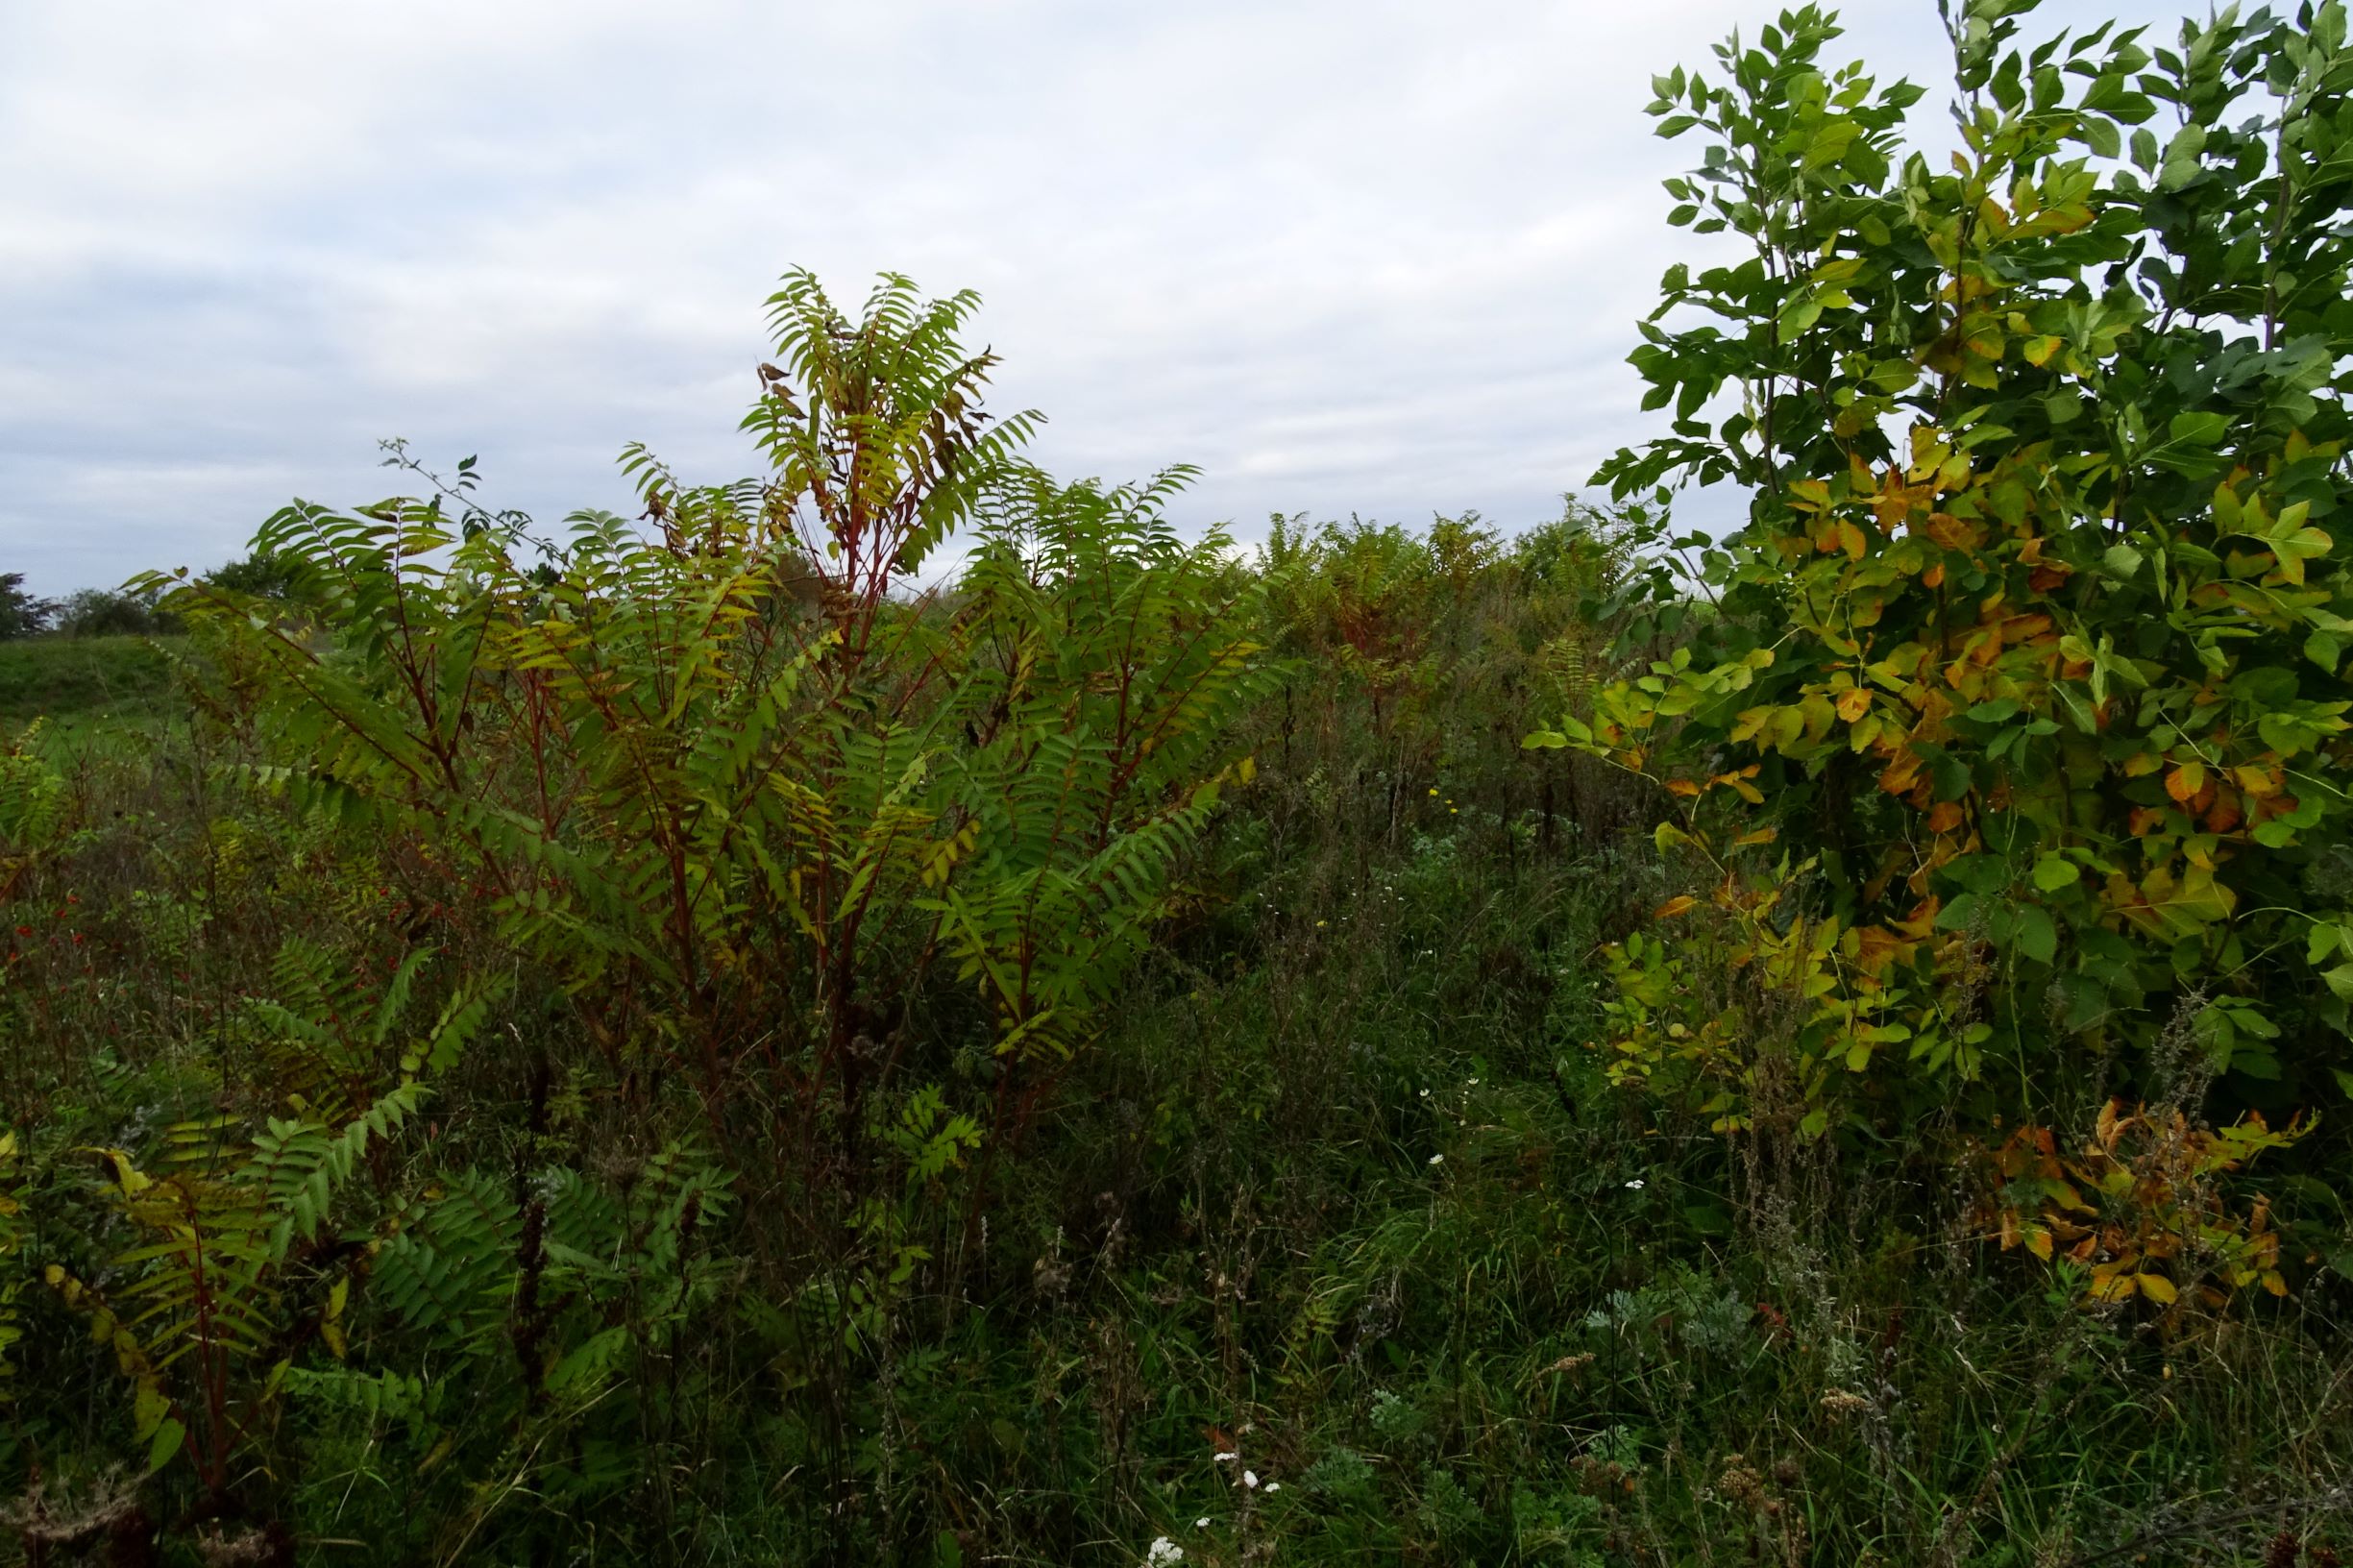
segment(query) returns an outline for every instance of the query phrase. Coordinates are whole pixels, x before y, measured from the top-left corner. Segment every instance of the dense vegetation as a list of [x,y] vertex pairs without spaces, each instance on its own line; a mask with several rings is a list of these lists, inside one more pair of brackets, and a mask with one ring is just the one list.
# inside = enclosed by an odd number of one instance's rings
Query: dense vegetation
[[[288,506],[235,567],[50,606],[0,585],[0,1448],[9,1537],[29,1562],[736,1562],[2332,1563],[2353,1547],[2353,1098],[2347,364],[2353,362],[2353,58],[2338,2],[2135,35],[2022,40],[2018,0],[1955,5],[1952,152],[1912,152],[1914,88],[1826,63],[1836,26],[1810,7],[1657,82],[1662,132],[1707,144],[1672,214],[1714,250],[1670,272],[1634,360],[1672,424],[1541,527],[1279,523],[1257,552],[1171,525],[1186,470],[1129,486],[1058,482],[1022,456],[1035,417],[984,411],[991,359],[961,343],[974,303],[886,278],[854,317],[788,275],[746,429],[760,475],[695,484],[632,448],[640,517],[581,513],[555,530],[481,504],[473,459],[372,507]],[[1676,537],[1666,486],[1696,478],[1749,498],[1736,534]]]

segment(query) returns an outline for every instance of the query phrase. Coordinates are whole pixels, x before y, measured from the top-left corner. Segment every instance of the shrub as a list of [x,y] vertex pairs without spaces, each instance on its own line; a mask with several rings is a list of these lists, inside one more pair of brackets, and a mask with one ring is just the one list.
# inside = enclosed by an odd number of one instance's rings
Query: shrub
[[[400,850],[419,869],[463,945],[544,975],[584,1050],[519,1065],[543,1105],[553,1075],[589,1072],[641,1116],[681,1088],[757,1205],[763,1247],[785,1267],[776,1317],[811,1387],[809,1410],[835,1484],[847,1484],[841,1428],[874,1358],[893,1354],[900,1300],[919,1288],[950,1301],[993,1164],[1018,1143],[1069,1060],[1088,1045],[1170,894],[1178,858],[1251,763],[1231,743],[1232,720],[1264,684],[1255,584],[1231,571],[1223,536],[1184,543],[1162,514],[1182,472],[1133,488],[1057,484],[1017,457],[1028,416],[993,424],[980,407],[990,359],[957,344],[972,297],[927,302],[892,278],[853,322],[797,274],[771,303],[779,336],[747,426],[772,466],[756,480],[689,486],[642,448],[625,453],[650,527],[584,512],[552,561],[529,563],[510,531],[448,527],[439,502],[391,501],[351,516],[299,503],[271,520],[256,546],[303,585],[290,603],[212,581],[145,580],[227,668],[248,673],[275,784],[302,810]],[[907,591],[940,540],[968,527],[974,547],[950,595]]]
[[[1660,778],[1687,809],[1660,834],[1711,869],[1709,900],[1740,928],[1734,961],[1774,963],[1773,985],[1805,1000],[1790,1065],[1812,1130],[1842,1121],[1894,1131],[1933,1106],[2038,1119],[2108,1087],[2176,1093],[2160,1042],[2179,1017],[2232,1100],[2285,1110],[2353,1089],[2344,1037],[2353,973],[2344,641],[2353,632],[2343,362],[2351,349],[2343,92],[2353,71],[2340,5],[2186,25],[2179,49],[2150,51],[2130,32],[2017,44],[2017,7],[1984,3],[1951,14],[1962,150],[1945,171],[1900,142],[1901,113],[1921,93],[1818,62],[1837,29],[1811,7],[1718,54],[1725,82],[1679,71],[1658,83],[1662,135],[1709,138],[1700,170],[1671,184],[1678,224],[1743,236],[1752,257],[1698,272],[1677,265],[1634,359],[1676,430],[1603,470],[1621,495],[1674,478],[1734,480],[1752,493],[1748,525],[1705,553],[1705,586],[1722,610],[1696,644],[1608,693],[1595,724],[1566,723],[1535,743],[1582,745]],[[1735,1118],[1758,1068],[1743,1060],[1707,1102]],[[2164,105],[2182,122],[2166,139],[2150,126]]]
[[53,618],[57,631],[78,638],[158,635],[178,630],[175,616],[158,603],[159,591],[151,587],[144,590],[82,589],[70,595],[57,608]]

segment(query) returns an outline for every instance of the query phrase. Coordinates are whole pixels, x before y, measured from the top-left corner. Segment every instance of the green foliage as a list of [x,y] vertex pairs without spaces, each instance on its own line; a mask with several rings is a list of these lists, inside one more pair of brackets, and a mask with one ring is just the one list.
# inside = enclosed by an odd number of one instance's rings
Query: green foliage
[[74,592],[57,605],[50,617],[58,633],[74,638],[141,637],[169,634],[179,629],[174,616],[158,603],[159,592],[152,586],[119,589],[85,589]]
[[121,1148],[93,1150],[108,1172],[112,1205],[137,1239],[109,1263],[118,1281],[101,1290],[52,1262],[43,1275],[68,1308],[89,1319],[94,1339],[109,1348],[133,1395],[135,1433],[152,1473],[184,1453],[214,1498],[231,1487],[236,1454],[271,1421],[292,1347],[312,1335],[340,1356],[353,1259],[324,1231],[331,1212],[371,1145],[392,1137],[414,1115],[422,1090],[407,1086],[384,1095],[345,1125],[272,1118],[239,1157],[219,1120],[178,1123],[164,1134],[168,1174],[151,1175]]
[[229,591],[263,598],[288,598],[300,590],[299,571],[295,562],[282,558],[266,550],[259,550],[225,564],[205,576],[207,581]]
[[1323,662],[1369,699],[1373,723],[1408,734],[1425,726],[1420,715],[1465,700],[1507,704],[1529,687],[1555,700],[1581,701],[1607,656],[1595,640],[1597,628],[1611,624],[1622,596],[1650,576],[1644,559],[1657,533],[1636,514],[1604,512],[1571,502],[1561,516],[1507,542],[1475,517],[1436,520],[1427,534],[1360,520],[1308,528],[1295,519],[1274,519],[1264,557],[1276,622],[1289,649]]
[[359,976],[324,949],[296,937],[284,943],[269,970],[274,996],[251,999],[246,1009],[258,1057],[269,1066],[274,1085],[297,1112],[341,1123],[385,1089],[441,1075],[453,1067],[507,986],[503,979],[456,982],[430,1022],[418,1029],[412,1017],[417,989],[435,954],[431,947],[412,947],[397,964],[380,989],[368,990]]
[[[259,547],[304,578],[310,617],[287,617],[215,583],[184,587],[168,601],[249,667],[297,765],[279,775],[297,799],[344,822],[447,840],[488,893],[503,942],[565,977],[618,1052],[654,1054],[699,1073],[715,1104],[742,1066],[741,1049],[781,1014],[814,1022],[776,1061],[797,1096],[838,1095],[854,1125],[870,1041],[888,1030],[887,994],[945,955],[990,1002],[1001,1055],[1070,1048],[1159,911],[1172,858],[1217,801],[1224,723],[1259,680],[1247,585],[1224,571],[1220,538],[1181,545],[1161,515],[1178,477],[1137,490],[1055,486],[1010,456],[1027,419],[987,429],[976,399],[988,356],[967,357],[953,340],[969,297],[924,306],[893,280],[853,327],[798,276],[774,302],[780,360],[748,420],[775,468],[764,480],[689,490],[639,449],[625,458],[661,534],[649,542],[614,516],[582,515],[551,581],[523,567],[502,532],[453,533],[435,502],[392,502],[352,518],[299,504],[272,520]],[[891,591],[949,527],[970,521],[979,542],[953,604],[898,601]],[[678,998],[679,1010],[642,1011],[648,994]]]
[[1794,1012],[1787,1063],[1761,1062],[1754,1001],[1732,1014],[1722,1057],[1691,1042],[1717,1023],[1687,1016],[1633,1056],[1699,1063],[1687,1081],[1728,1124],[1745,1124],[1777,1072],[1807,1124],[1889,1134],[1946,1105],[1975,1125],[2047,1118],[2109,1073],[2110,1092],[2182,1095],[2182,1061],[2162,1042],[2188,1028],[2197,1081],[2219,1075],[2232,1101],[2282,1115],[2339,1097],[2353,960],[2343,935],[2348,693],[2339,653],[2353,598],[2345,534],[2348,239],[2344,12],[2333,3],[2189,24],[2169,50],[2110,28],[2025,46],[2016,5],[1953,9],[1959,151],[1946,170],[1901,146],[1901,113],[1920,94],[1819,63],[1837,29],[1811,7],[1718,54],[1723,83],[1679,71],[1658,83],[1662,135],[1707,137],[1701,169],[1670,184],[1679,224],[1738,234],[1754,254],[1701,272],[1674,267],[1635,359],[1675,431],[1604,468],[1620,495],[1670,478],[1732,479],[1751,493],[1749,525],[1704,553],[1705,588],[1721,609],[1695,640],[1537,743],[1574,744],[1667,781],[1685,809],[1666,834],[1704,870],[1729,958]]
[[25,1286],[16,1260],[23,1247],[24,1219],[22,1194],[15,1185],[20,1177],[21,1158],[17,1134],[12,1129],[0,1132],[0,1407],[12,1401],[17,1369],[12,1352],[24,1335],[17,1302]]
[[0,642],[0,724],[20,725],[44,717],[56,723],[108,716],[148,720],[171,711],[177,683],[173,643],[142,637],[74,637],[41,636]]
[[0,752],[0,890],[11,889],[37,852],[56,846],[64,834],[72,803],[65,777],[37,751],[39,736],[37,726],[12,739],[6,750]]
[[45,629],[56,609],[53,602],[37,598],[23,587],[23,573],[0,573],[0,641],[27,637]]
[[[2353,1260],[2332,1125],[2288,1119],[2341,1060],[2327,978],[2341,964],[2329,649],[2340,399],[2289,342],[2340,325],[2314,289],[2343,238],[2296,204],[2341,207],[2336,152],[2249,106],[2340,123],[2334,13],[2221,19],[2169,55],[2120,37],[2022,52],[2008,3],[1956,14],[1965,154],[1949,175],[1904,155],[1900,91],[1818,70],[1830,20],[1798,12],[1723,58],[1728,87],[1666,78],[1661,112],[1720,141],[1683,216],[1759,239],[1759,262],[1679,282],[1641,361],[1679,424],[1612,467],[1627,492],[1510,539],[1472,519],[1279,528],[1255,561],[1172,521],[1187,469],[1132,486],[1053,481],[980,406],[993,359],[959,347],[974,306],[886,278],[853,320],[798,273],[770,302],[777,341],[750,416],[758,477],[699,485],[630,448],[642,516],[576,515],[558,539],[387,443],[427,499],[281,512],[238,570],[137,585],[187,619],[188,723],[74,750],[40,729],[0,759],[0,1335],[4,1512],[29,1557],[293,1561],[338,1551],[413,1562],[1918,1562],[2329,1560],[2353,1478],[2343,1313]],[[1668,542],[1659,481],[1716,472],[1750,490],[1752,524],[1733,540]],[[2172,95],[2208,140],[2132,181],[2104,149]],[[2207,872],[2220,913],[2178,933],[2144,929],[2154,870]],[[2232,314],[2267,275],[2283,336]]]

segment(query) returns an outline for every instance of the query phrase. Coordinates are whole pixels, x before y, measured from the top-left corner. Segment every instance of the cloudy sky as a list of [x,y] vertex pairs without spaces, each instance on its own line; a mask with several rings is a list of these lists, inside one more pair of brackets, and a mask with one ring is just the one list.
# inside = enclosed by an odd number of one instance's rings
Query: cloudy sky
[[[1417,521],[1472,507],[1507,526],[1536,522],[1646,423],[1623,356],[1663,265],[1680,252],[1656,184],[1697,150],[1649,136],[1648,78],[1778,9],[1744,0],[390,0],[364,7],[305,0],[0,0],[0,565],[53,594],[156,566],[217,564],[290,496],[355,505],[395,490],[375,441],[399,435],[440,464],[478,453],[493,502],[554,519],[578,506],[625,506],[613,453],[643,438],[694,478],[731,478],[751,469],[735,430],[762,350],[760,306],[777,272],[805,263],[853,303],[879,268],[987,296],[978,334],[1005,355],[995,404],[1049,416],[1036,454],[1066,477],[1131,478],[1178,460],[1206,470],[1183,513],[1255,536],[1271,511]],[[1848,47],[1893,74],[1935,82],[1942,45],[1931,0],[1851,0]],[[2045,24],[2178,15],[2180,5],[2046,0]]]

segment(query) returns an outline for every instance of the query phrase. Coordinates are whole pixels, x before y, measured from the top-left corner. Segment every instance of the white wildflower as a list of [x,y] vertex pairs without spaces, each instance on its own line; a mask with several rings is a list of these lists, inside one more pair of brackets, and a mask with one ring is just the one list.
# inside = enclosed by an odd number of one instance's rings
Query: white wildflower
[[1626,1188],[1631,1190],[1642,1190],[1646,1185],[1643,1179],[1637,1178],[1629,1181],[1624,1184]]
[[1444,1157],[1442,1153],[1432,1155],[1427,1164],[1434,1166],[1440,1164],[1443,1161]]
[[1216,1452],[1213,1456],[1213,1462],[1221,1463],[1234,1461],[1238,1458],[1238,1453],[1233,1451]]
[[1209,1528],[1212,1522],[1211,1517],[1203,1516],[1196,1519],[1195,1526],[1196,1530],[1205,1530]]
[[1260,1484],[1254,1471],[1244,1470],[1242,1474],[1242,1480],[1246,1487],[1256,1489]]
[[1170,1568],[1184,1559],[1185,1553],[1173,1540],[1165,1536],[1155,1537],[1148,1549],[1145,1559],[1146,1568]]
[[1270,1482],[1264,1486],[1264,1491],[1270,1495],[1280,1490],[1281,1486],[1279,1482]]

